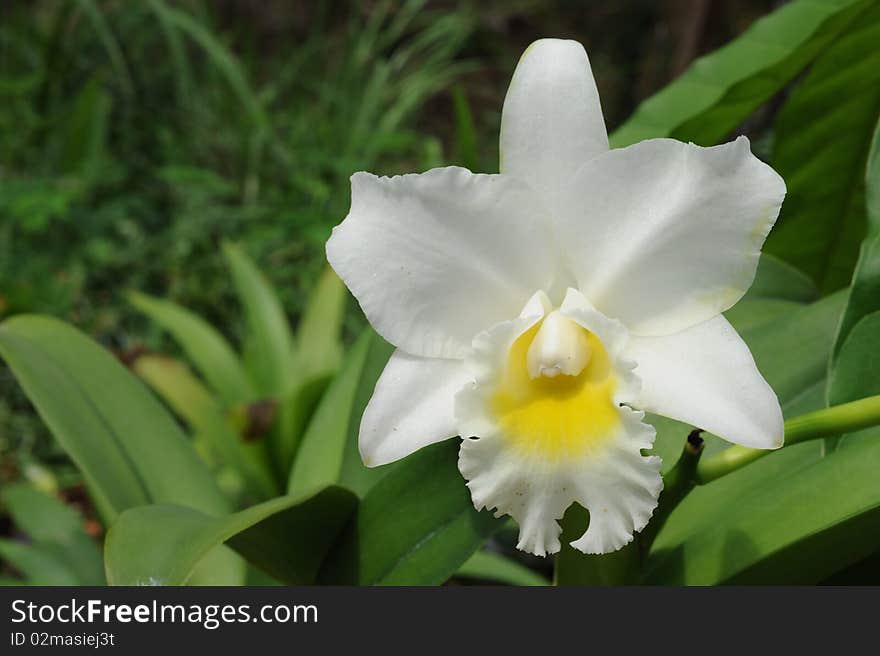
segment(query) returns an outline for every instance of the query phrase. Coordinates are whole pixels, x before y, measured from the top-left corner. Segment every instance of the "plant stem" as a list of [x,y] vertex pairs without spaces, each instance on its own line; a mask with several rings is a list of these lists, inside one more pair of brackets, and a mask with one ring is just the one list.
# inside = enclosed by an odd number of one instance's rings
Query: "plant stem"
[[[785,422],[785,447],[802,442],[855,431],[880,424],[880,395],[878,395],[798,416]],[[696,472],[696,484],[705,484],[740,468],[768,454],[771,450],[755,449],[739,446],[734,446],[700,462]]]

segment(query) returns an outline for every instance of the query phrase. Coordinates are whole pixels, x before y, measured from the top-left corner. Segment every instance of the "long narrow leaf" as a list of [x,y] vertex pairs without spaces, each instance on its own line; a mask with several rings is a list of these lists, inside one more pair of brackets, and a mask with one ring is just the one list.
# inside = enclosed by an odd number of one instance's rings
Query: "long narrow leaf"
[[132,304],[171,334],[208,383],[227,405],[249,402],[255,399],[255,392],[242,363],[229,343],[217,330],[202,318],[177,304],[133,291],[128,297]]

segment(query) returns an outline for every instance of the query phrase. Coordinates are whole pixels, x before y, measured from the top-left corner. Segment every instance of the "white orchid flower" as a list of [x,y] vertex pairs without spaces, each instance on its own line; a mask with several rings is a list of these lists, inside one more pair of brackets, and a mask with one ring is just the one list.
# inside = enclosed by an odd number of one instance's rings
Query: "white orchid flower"
[[659,457],[641,454],[652,447],[656,432],[643,418],[649,411],[698,426],[731,442],[757,448],[778,448],[783,441],[783,420],[777,397],[758,371],[750,351],[721,313],[738,301],[752,283],[762,245],[779,212],[786,188],[778,173],[752,155],[746,138],[709,149],[668,139],[654,139],[610,151],[599,99],[587,54],[578,42],[548,39],[530,45],[519,62],[503,105],[500,175],[480,175],[455,166],[388,178],[361,172],[352,177],[352,209],[327,242],[328,261],[356,297],[371,324],[396,349],[377,383],[360,425],[359,447],[365,464],[375,466],[398,460],[427,445],[461,435],[459,466],[476,507],[511,515],[520,524],[519,548],[540,555],[559,551],[560,517],[574,501],[590,510],[589,527],[572,546],[588,554],[620,549],[648,523],[662,488]]

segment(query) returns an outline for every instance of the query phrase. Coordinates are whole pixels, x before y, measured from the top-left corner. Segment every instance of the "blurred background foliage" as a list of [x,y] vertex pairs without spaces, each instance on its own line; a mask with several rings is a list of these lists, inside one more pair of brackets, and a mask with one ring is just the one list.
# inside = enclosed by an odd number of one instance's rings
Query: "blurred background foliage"
[[[324,261],[323,242],[348,209],[348,175],[360,169],[389,175],[453,163],[484,171],[497,170],[497,134],[504,91],[519,55],[532,40],[547,35],[578,38],[589,48],[609,128],[618,125],[641,100],[679,74],[694,57],[727,42],[775,4],[767,0],[588,3],[527,0],[450,1],[446,0],[303,2],[227,0],[5,0],[0,6],[0,290],[0,317],[25,312],[48,313],[68,320],[121,353],[142,346],[173,351],[173,345],[124,299],[130,289],[157,294],[189,307],[231,336],[242,327],[218,244],[225,239],[240,242],[272,280],[291,319],[296,320]],[[7,369],[0,369],[0,480],[49,476],[40,466],[56,464],[64,488],[77,477],[30,408]],[[350,312],[348,336],[357,331],[359,317]]]
[[[2,0],[0,12],[0,317],[39,312],[70,321],[131,364],[146,352],[162,353],[153,361],[140,359],[139,375],[168,355],[181,357],[181,350],[144,308],[151,295],[189,308],[237,345],[245,341],[248,325],[228,269],[230,247],[252,258],[277,292],[289,325],[297,325],[324,264],[324,242],[349,205],[348,177],[358,169],[389,175],[456,163],[485,173],[497,170],[497,137],[503,98],[516,61],[529,43],[543,36],[576,38],[589,52],[609,132],[623,124],[641,102],[680,76],[701,55],[717,49],[784,2],[765,0],[689,0],[602,2],[554,0],[400,0],[287,2],[280,0]],[[783,173],[790,193],[767,248],[807,274],[818,298],[848,285],[865,229],[863,169],[880,104],[880,10],[873,6],[837,42],[834,24],[819,31],[776,64],[736,77],[750,65],[733,54],[688,72],[723,81],[724,102],[702,108],[685,83],[643,108],[615,137],[615,145],[662,133],[709,145],[736,133],[750,136],[753,150]],[[27,535],[39,548],[54,554],[75,543],[89,581],[100,581],[91,548],[80,534],[103,532],[75,468],[36,415],[7,367],[0,368],[0,483],[9,491],[0,496],[0,556],[19,547],[6,537]],[[31,507],[59,516],[58,531],[45,533],[26,521]],[[350,298],[343,336],[349,346],[365,324]],[[652,125],[652,109],[663,109],[680,124]],[[11,484],[22,480],[61,497],[42,497]],[[838,21],[842,26],[871,2],[838,2],[854,8]],[[758,33],[749,45],[757,63],[765,59]],[[353,347],[368,362],[374,346]],[[859,89],[829,111],[850,88]],[[797,74],[820,51],[815,65]]]

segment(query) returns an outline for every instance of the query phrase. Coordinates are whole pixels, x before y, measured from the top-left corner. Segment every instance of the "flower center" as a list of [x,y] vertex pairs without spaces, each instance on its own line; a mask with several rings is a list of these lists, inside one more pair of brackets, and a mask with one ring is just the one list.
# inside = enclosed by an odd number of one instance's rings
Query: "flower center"
[[613,399],[616,381],[611,361],[599,338],[557,311],[552,311],[538,324],[519,337],[510,348],[507,363],[489,403],[505,436],[518,450],[553,460],[583,455],[586,451],[600,445],[613,435],[620,422],[618,408]]
[[542,322],[527,351],[527,369],[531,378],[545,377],[554,378],[560,374],[571,376],[578,376],[590,360],[591,350],[587,331],[577,324],[561,314],[558,310],[553,310]]

